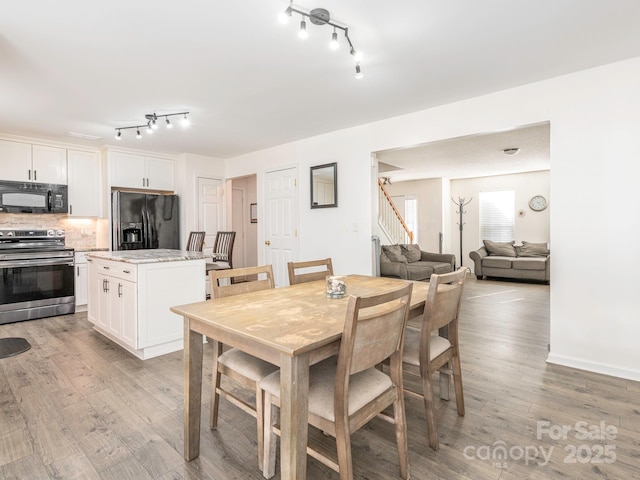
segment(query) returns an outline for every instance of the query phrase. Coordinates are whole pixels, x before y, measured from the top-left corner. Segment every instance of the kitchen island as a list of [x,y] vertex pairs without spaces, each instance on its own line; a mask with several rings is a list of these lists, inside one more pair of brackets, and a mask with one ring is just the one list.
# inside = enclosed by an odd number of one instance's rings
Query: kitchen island
[[88,320],[94,324],[94,329],[142,360],[183,349],[183,319],[169,310],[171,306],[197,302],[205,300],[206,263],[212,256],[199,252],[164,249],[88,252]]

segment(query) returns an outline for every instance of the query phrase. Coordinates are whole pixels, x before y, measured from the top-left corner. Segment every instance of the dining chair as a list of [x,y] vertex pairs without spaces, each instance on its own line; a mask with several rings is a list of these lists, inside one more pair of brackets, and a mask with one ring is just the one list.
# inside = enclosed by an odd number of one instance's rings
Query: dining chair
[[[333,270],[331,257],[326,259],[300,262],[287,262],[289,281],[290,285],[325,279],[326,275],[333,275]],[[325,267],[318,271],[317,267]],[[304,270],[304,272],[297,273],[298,270]],[[309,269],[316,270],[310,272]]]
[[[256,418],[256,422],[259,468],[262,468],[263,443],[264,435],[263,429],[264,393],[258,386],[260,381],[266,376],[276,371],[279,367],[234,348],[229,349],[223,352],[223,346],[220,342],[214,341],[213,368],[213,375],[210,410],[210,429],[217,429],[219,400],[220,396],[226,398],[229,402]],[[212,299],[220,298],[263,290],[275,288],[273,273],[271,264],[266,266],[248,267],[235,269],[213,270],[209,272],[212,290]],[[225,389],[221,384],[221,379],[223,375],[238,384],[255,393],[255,405],[250,404],[238,396],[234,395],[232,389]],[[234,277],[249,277],[257,280],[239,283],[231,282]]]
[[214,240],[213,253],[213,257],[219,269],[227,268],[228,269],[233,269],[233,250],[236,233],[235,231],[218,231]]
[[[388,292],[371,296],[349,297],[346,316],[338,355],[311,366],[309,376],[308,423],[336,439],[337,462],[309,445],[306,453],[339,473],[341,480],[353,479],[351,435],[393,404],[393,416],[383,415],[384,419],[395,425],[396,437],[399,459],[400,477],[406,480],[409,476],[408,449],[402,378],[402,354],[404,333],[407,325],[410,300],[413,285],[409,283]],[[274,406],[280,406],[280,370],[261,380],[260,386],[265,392],[265,430],[263,475],[270,479],[275,473],[275,435],[279,434],[279,429],[273,424]],[[389,360],[390,367],[388,375],[375,367],[385,359]]]
[[[444,274],[433,274],[430,279],[429,289],[419,329],[408,325],[406,331],[403,358],[403,372],[421,377],[422,393],[405,388],[405,393],[423,398],[427,423],[429,446],[436,451],[439,447],[432,376],[438,370],[440,374],[453,375],[457,409],[459,416],[465,415],[458,335],[459,314],[467,267],[461,267],[455,272]],[[448,392],[441,392],[441,397],[449,399]]]
[[202,231],[191,231],[188,238],[186,246],[186,251],[193,251],[202,252],[204,243],[205,237],[206,232]]
[[[217,231],[212,252],[212,261],[206,262],[206,273],[208,276],[210,271],[230,269],[233,269],[233,249],[236,232],[234,231]],[[208,299],[211,291],[209,287],[207,287],[207,297]],[[230,278],[231,283],[235,282],[234,278]]]

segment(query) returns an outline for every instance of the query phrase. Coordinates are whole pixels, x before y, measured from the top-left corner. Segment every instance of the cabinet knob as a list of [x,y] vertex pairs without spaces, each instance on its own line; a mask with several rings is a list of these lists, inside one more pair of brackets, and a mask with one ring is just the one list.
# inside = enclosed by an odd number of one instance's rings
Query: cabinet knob
[[123,273],[129,274],[130,272],[131,274],[130,270],[123,270]]
[[266,242],[265,240],[265,245],[269,246],[270,245],[270,241],[268,239]]

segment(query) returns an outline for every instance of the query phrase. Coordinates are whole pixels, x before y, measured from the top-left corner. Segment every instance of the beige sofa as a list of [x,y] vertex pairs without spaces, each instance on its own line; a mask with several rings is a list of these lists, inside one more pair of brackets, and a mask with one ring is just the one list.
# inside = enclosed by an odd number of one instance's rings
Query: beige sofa
[[477,250],[469,253],[470,258],[474,261],[474,272],[479,281],[485,277],[495,277],[550,282],[550,252],[545,244],[524,242],[520,245],[514,245],[515,242],[491,242],[484,240],[484,246]]
[[455,268],[455,255],[449,254],[440,254],[421,251],[417,244],[402,244],[398,245],[383,245],[381,249],[380,260],[380,274],[384,277],[392,277],[410,280],[428,280],[433,273],[439,274],[452,272]]

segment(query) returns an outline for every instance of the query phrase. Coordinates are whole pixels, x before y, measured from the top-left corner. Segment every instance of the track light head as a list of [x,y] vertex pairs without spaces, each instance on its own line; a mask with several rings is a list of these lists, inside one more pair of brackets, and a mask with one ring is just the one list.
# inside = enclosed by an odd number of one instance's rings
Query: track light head
[[136,138],[139,139],[142,137],[140,132],[139,128],[137,128],[136,133]]
[[292,15],[293,10],[291,6],[289,6],[286,10],[279,15],[279,21],[284,24],[288,23]]
[[306,22],[304,19],[304,17],[302,17],[302,19],[300,23],[300,29],[298,33],[299,38],[304,39],[305,39],[308,37],[308,33],[306,29]]
[[330,44],[330,48],[333,50],[337,50],[339,46],[337,38],[337,33],[334,27],[334,31],[332,34],[332,38]]
[[117,130],[117,133],[115,137],[117,140],[121,140],[121,137],[122,135],[120,130]]
[[166,127],[168,128],[172,128],[173,126],[170,121],[168,116],[165,117],[166,121]]
[[357,79],[361,79],[363,76],[363,72],[362,74],[361,68],[359,64],[356,64],[355,71],[356,69],[356,73],[355,78]]
[[190,125],[190,121],[187,116],[188,112],[186,113],[184,113],[184,115],[182,119],[181,118],[181,123],[183,127],[186,127]]
[[148,122],[146,130],[147,135],[148,134],[153,134],[153,129],[150,122],[149,124]]

